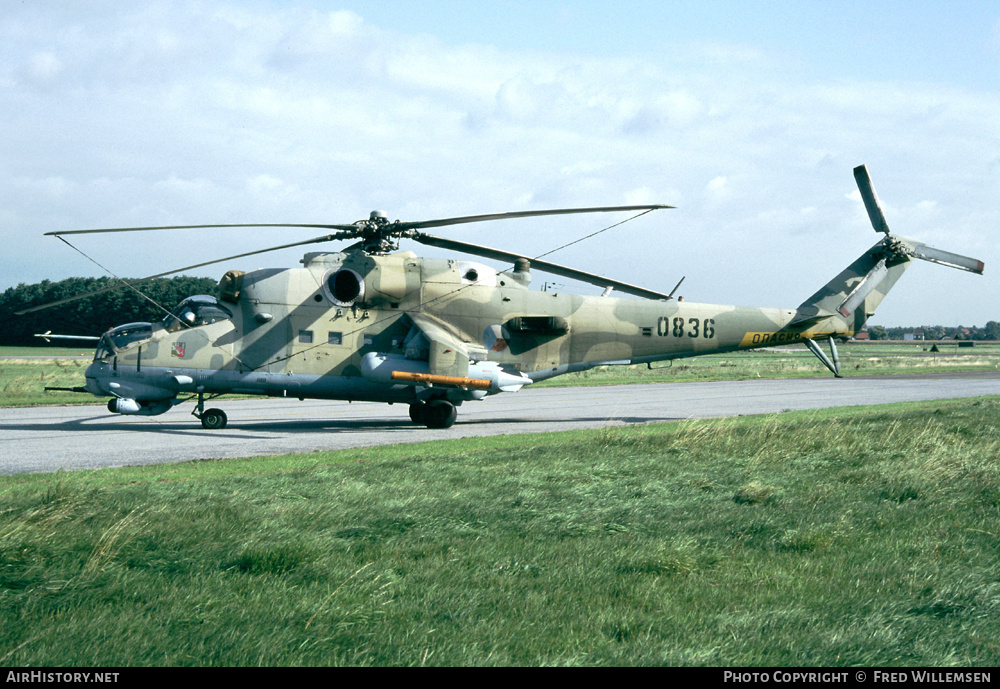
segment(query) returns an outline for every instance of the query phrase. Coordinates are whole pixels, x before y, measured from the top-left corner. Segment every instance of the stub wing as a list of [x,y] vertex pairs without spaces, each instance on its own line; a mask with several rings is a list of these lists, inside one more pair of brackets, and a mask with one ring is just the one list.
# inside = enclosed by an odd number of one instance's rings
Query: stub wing
[[[467,377],[470,361],[484,361],[487,357],[487,352],[483,345],[445,321],[425,313],[410,313],[408,315],[426,341],[429,373],[435,375]],[[418,336],[414,335],[412,339],[407,337],[411,344],[423,347],[423,343],[413,343]]]
[[448,322],[425,313],[407,313],[414,326],[403,342],[403,355],[373,352],[366,354],[362,360],[362,375],[371,381],[386,384],[406,384],[426,388],[443,388],[452,390],[446,396],[454,401],[503,392],[513,392],[533,381],[511,367],[488,361],[486,348]]

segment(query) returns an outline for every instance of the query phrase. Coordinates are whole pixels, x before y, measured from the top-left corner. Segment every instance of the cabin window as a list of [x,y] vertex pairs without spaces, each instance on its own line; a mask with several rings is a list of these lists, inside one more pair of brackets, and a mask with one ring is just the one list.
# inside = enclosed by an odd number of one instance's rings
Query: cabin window
[[328,339],[327,343],[330,345],[334,345],[338,346],[342,344],[342,332],[328,332]]
[[300,344],[313,344],[313,332],[310,330],[300,330],[298,337]]

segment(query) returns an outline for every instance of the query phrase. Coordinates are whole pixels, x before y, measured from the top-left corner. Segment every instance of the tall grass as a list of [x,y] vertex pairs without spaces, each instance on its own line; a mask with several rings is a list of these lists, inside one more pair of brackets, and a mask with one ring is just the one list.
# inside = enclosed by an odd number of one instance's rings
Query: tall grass
[[514,437],[288,457],[5,478],[0,488],[0,660],[9,665],[933,665],[996,665],[1000,660],[1000,421],[1000,401],[991,399],[602,429],[583,433]]
[[89,361],[77,359],[2,359],[0,363],[0,406],[14,406],[82,402],[91,403],[95,402],[94,396],[61,392],[45,393],[45,387],[72,387],[84,385],[84,373]]

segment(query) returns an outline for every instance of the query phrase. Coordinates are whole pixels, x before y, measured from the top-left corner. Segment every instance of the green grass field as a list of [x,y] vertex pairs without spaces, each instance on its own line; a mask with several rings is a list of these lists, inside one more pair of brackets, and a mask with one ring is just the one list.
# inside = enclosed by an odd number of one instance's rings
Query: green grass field
[[62,404],[99,403],[98,399],[90,395],[62,392],[46,392],[45,387],[74,387],[83,385],[86,366],[90,363],[89,359],[39,359],[18,358],[14,359],[0,359],[0,406],[29,406],[51,404]]
[[6,666],[259,665],[483,665],[998,666],[1000,659],[1000,399],[992,398],[611,428],[588,432],[453,441],[343,452],[2,478],[0,492],[0,660]]
[[[793,346],[704,356],[654,364],[651,368],[644,365],[599,367],[590,371],[562,376],[539,384],[546,386],[625,384],[647,382],[679,382],[827,376],[829,372],[806,348]],[[1000,370],[1000,343],[978,343],[972,348],[958,348],[955,343],[911,342],[887,342],[852,342],[838,346],[841,362],[841,373],[845,376],[987,370]],[[929,351],[937,343],[939,352]]]

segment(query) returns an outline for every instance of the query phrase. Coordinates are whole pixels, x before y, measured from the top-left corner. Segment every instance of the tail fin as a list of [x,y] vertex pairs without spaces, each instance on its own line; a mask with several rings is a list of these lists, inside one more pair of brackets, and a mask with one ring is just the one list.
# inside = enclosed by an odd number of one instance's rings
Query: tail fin
[[872,247],[799,306],[791,325],[805,325],[827,319],[833,319],[824,331],[840,332],[848,336],[860,331],[889,291],[913,261],[908,255],[893,252],[887,248],[888,238]]
[[866,168],[862,164],[853,171],[869,216],[876,231],[884,233],[885,237],[812,296],[800,305],[791,325],[807,326],[825,319],[834,319],[828,324],[840,327],[823,327],[849,335],[858,332],[902,274],[915,258],[929,261],[980,274],[984,273],[983,261],[936,249],[918,241],[891,235]]

